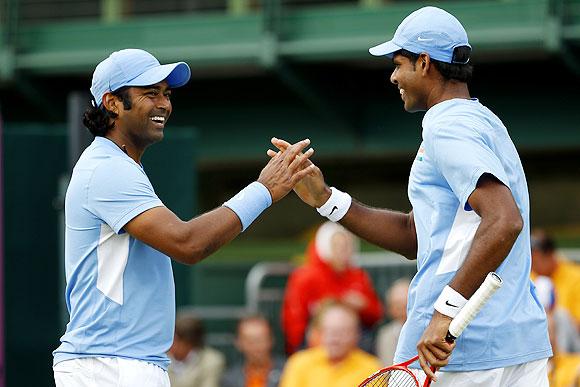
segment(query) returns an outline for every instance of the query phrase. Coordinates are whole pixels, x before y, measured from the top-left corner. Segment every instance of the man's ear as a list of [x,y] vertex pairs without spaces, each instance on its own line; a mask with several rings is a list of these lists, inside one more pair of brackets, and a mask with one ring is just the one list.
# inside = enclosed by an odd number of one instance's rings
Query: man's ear
[[426,74],[430,67],[430,58],[429,54],[425,53],[421,53],[417,61],[417,64],[421,70],[423,74]]
[[118,114],[120,108],[119,104],[120,102],[118,98],[111,93],[109,92],[108,92],[104,94],[102,102],[105,109],[111,112]]

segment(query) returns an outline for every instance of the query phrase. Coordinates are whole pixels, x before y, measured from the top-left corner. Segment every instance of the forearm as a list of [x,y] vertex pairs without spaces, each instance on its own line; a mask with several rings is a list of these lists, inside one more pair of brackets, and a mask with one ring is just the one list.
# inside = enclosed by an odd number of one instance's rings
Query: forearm
[[510,218],[499,215],[495,216],[487,216],[483,218],[475,234],[471,247],[463,265],[462,265],[449,285],[467,299],[471,297],[483,282],[488,273],[497,269],[505,259],[511,250],[522,228],[521,217]]
[[402,255],[409,259],[416,259],[417,247],[417,238],[412,213],[407,214],[400,212],[384,209],[379,209],[366,206],[353,200],[351,207],[346,214],[340,221],[341,224],[358,236],[369,242],[388,250],[393,251]]
[[186,264],[194,264],[208,256],[222,246],[230,241],[241,232],[241,222],[235,213],[228,208],[222,206],[188,221],[183,221],[166,207],[156,207],[141,214],[126,224],[124,228],[130,235],[167,255],[177,261]]
[[212,254],[220,248],[234,239],[242,230],[240,221],[236,214],[230,209],[222,206],[211,211],[203,214],[186,222],[183,234],[180,235],[181,240],[177,243],[182,247],[180,256],[171,257],[180,262],[187,264],[193,264],[202,260]]

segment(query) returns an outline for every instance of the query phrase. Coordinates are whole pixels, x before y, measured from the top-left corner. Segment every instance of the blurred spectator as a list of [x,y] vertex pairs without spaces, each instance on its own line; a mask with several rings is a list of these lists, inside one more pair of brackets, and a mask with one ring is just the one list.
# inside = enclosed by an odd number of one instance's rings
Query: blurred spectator
[[319,228],[314,239],[310,244],[307,251],[307,263],[295,271],[290,275],[285,294],[282,312],[282,321],[288,355],[304,346],[306,329],[311,316],[315,313],[321,301],[328,299],[336,299],[348,305],[358,312],[364,328],[370,328],[382,318],[382,307],[369,276],[365,271],[353,265],[352,259],[355,247],[358,241],[353,235],[340,225],[332,222],[326,222]]
[[548,360],[548,375],[550,387],[580,387],[580,355],[576,354],[568,354],[560,351],[556,337],[558,336],[557,325],[551,313],[547,313],[548,325],[548,330],[553,353],[553,357]]
[[559,351],[567,353],[580,352],[580,338],[573,319],[568,312],[568,311],[558,306],[558,299],[556,291],[550,278],[543,276],[538,276],[534,281],[536,288],[536,292],[539,300],[542,304],[546,312],[552,319],[555,327],[554,332],[556,336],[552,338],[558,345]]
[[205,345],[204,340],[205,333],[202,322],[198,319],[192,316],[181,315],[177,317],[176,322],[174,340],[169,352],[171,362],[168,372],[172,387],[218,387],[220,378],[224,369],[225,363],[225,358],[220,352]]
[[387,291],[385,295],[386,315],[392,320],[378,330],[376,344],[376,353],[384,365],[389,365],[393,364],[394,355],[401,329],[406,320],[407,316],[406,312],[408,291],[410,282],[407,278],[400,278],[394,282],[392,286]]
[[272,357],[272,350],[274,342],[272,329],[269,323],[264,317],[258,316],[245,317],[238,323],[236,343],[236,347],[243,354],[243,362],[232,367],[228,368],[222,379],[221,387],[274,387],[278,386],[285,360]]
[[356,386],[365,378],[380,368],[380,363],[379,359],[361,350],[357,346],[360,335],[360,327],[358,313],[344,303],[330,302],[320,308],[318,318],[320,333],[321,345],[298,352],[290,357],[282,374],[281,387],[318,387],[322,386],[343,387],[351,387]]
[[567,310],[574,319],[577,330],[580,328],[580,267],[577,263],[566,260],[557,253],[554,240],[542,230],[534,230],[531,235],[532,259],[532,265],[533,277],[538,276],[545,276],[550,278],[555,288],[558,299],[558,305]]

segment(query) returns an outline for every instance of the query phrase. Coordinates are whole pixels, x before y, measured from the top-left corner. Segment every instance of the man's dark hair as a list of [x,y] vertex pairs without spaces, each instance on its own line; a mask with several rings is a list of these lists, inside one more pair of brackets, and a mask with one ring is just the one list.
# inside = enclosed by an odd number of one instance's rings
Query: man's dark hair
[[[83,115],[83,123],[94,136],[105,136],[109,130],[114,127],[114,123],[109,122],[111,118],[116,118],[118,114],[106,109],[104,105],[98,106],[96,101],[92,100],[90,106],[85,111]],[[111,93],[123,102],[123,106],[125,110],[129,110],[133,107],[129,95],[129,87],[123,87]]]
[[[471,81],[473,70],[473,66],[468,62],[471,52],[471,48],[467,46],[462,46],[454,48],[453,59],[454,63],[447,63],[440,61],[431,58],[431,61],[442,76],[448,80],[455,80],[467,83]],[[412,61],[414,65],[419,57],[419,55],[404,49],[402,49],[394,53],[394,55],[400,54]]]

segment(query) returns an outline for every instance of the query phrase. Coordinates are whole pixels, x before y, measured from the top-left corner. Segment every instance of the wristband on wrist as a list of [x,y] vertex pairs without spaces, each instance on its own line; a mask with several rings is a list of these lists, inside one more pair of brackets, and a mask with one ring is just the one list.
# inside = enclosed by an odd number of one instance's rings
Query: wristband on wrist
[[250,184],[229,200],[222,204],[234,211],[242,223],[242,232],[246,230],[253,221],[267,208],[272,204],[272,198],[268,189],[262,184],[256,181]]
[[326,217],[333,222],[337,222],[342,219],[349,209],[351,205],[352,201],[352,197],[347,193],[343,192],[339,190],[334,187],[331,187],[331,195],[327,201],[321,207],[317,208],[319,214]]
[[445,287],[436,301],[434,307],[438,312],[449,317],[454,318],[468,301],[459,293],[449,286],[445,286]]

